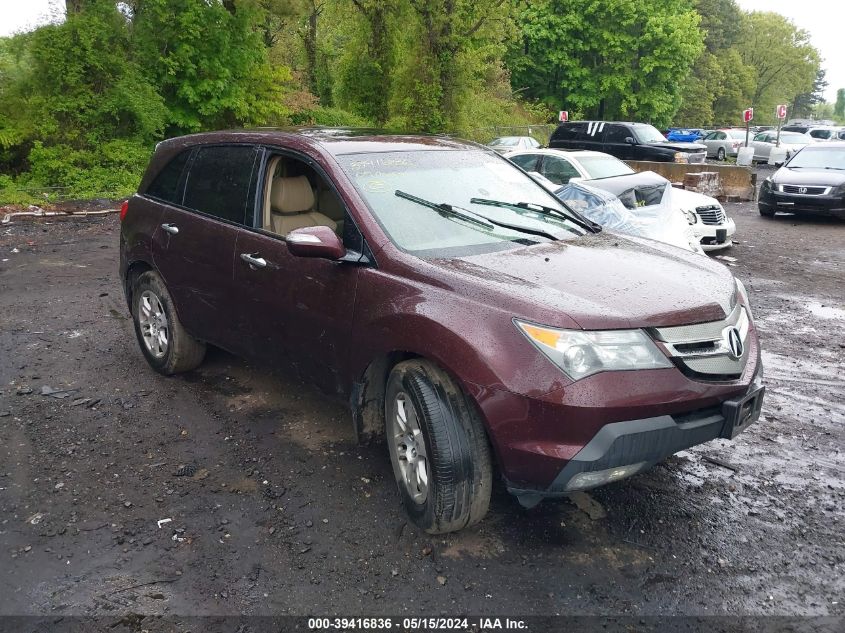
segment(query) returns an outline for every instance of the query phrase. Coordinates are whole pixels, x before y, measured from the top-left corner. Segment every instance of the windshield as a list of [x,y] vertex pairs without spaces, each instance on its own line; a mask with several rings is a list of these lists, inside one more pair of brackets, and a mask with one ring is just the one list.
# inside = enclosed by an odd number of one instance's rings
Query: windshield
[[519,137],[503,137],[495,139],[488,144],[491,146],[514,146],[518,145],[519,141]]
[[645,124],[633,126],[634,132],[636,136],[636,140],[641,143],[649,143],[666,142],[667,140],[655,127]]
[[808,147],[796,154],[787,164],[788,167],[795,168],[810,168],[821,169],[828,168],[841,170],[845,170],[845,149],[833,148],[824,148]]
[[780,142],[790,144],[800,145],[803,144],[809,144],[811,140],[807,135],[803,134],[796,133],[790,132],[781,132],[780,138]]
[[422,257],[456,257],[513,248],[523,245],[550,242],[552,238],[498,225],[466,221],[457,213],[442,213],[396,194],[397,191],[438,204],[450,205],[459,211],[463,209],[515,227],[524,227],[535,232],[546,232],[560,239],[570,239],[584,234],[585,230],[566,218],[530,210],[492,207],[471,202],[472,197],[530,203],[566,211],[559,201],[518,168],[495,156],[479,150],[431,150],[341,155],[336,158],[392,242],[401,249]]
[[598,179],[630,174],[634,173],[634,170],[620,160],[610,155],[604,156],[575,156],[584,169],[588,174],[590,179]]

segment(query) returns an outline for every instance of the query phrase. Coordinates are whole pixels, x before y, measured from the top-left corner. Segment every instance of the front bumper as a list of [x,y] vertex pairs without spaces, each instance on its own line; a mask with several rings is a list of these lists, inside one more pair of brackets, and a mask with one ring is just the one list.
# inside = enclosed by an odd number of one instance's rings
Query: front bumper
[[544,489],[525,488],[508,483],[507,487],[510,493],[515,495],[524,507],[532,507],[545,498],[563,496],[577,490],[588,489],[625,478],[647,469],[680,451],[717,438],[731,439],[757,421],[760,415],[765,390],[760,371],[744,394],[725,401],[720,405],[680,415],[665,415],[644,419],[623,421],[606,425],[563,467],[549,486]]
[[710,225],[699,222],[693,226],[693,230],[696,236],[700,240],[703,251],[709,251],[722,249],[732,245],[731,238],[737,229],[733,219],[727,217],[726,221],[718,225]]
[[845,195],[805,195],[784,193],[770,189],[761,189],[758,205],[763,210],[778,211],[792,213],[802,213],[826,215],[845,219]]

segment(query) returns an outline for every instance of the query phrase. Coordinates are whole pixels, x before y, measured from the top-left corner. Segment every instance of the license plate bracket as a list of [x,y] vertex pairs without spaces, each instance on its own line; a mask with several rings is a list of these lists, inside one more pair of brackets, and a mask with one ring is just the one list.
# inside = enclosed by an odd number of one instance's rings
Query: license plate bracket
[[720,244],[724,243],[727,239],[727,229],[716,229],[716,241]]
[[721,436],[726,439],[733,439],[757,420],[760,416],[765,390],[764,385],[738,399],[726,401],[722,408],[725,421]]

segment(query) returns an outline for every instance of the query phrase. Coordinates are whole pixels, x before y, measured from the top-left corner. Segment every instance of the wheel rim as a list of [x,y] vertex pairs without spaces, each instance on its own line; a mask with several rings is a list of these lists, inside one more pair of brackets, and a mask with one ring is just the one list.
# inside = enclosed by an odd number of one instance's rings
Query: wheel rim
[[725,158],[725,153],[724,149],[720,148],[718,152],[718,159],[720,160],[724,160]]
[[423,504],[427,498],[429,486],[429,465],[424,440],[420,426],[417,412],[409,397],[404,393],[400,393],[396,396],[391,419],[391,451],[401,479],[406,491],[416,504]]
[[156,358],[161,358],[166,355],[169,344],[169,326],[166,314],[160,299],[153,291],[145,290],[141,295],[139,301],[138,319],[143,341],[149,353]]

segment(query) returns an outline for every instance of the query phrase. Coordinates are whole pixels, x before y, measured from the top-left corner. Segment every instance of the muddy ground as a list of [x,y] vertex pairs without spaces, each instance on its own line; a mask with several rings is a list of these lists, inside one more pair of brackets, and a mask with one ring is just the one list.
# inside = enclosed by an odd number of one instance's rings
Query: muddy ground
[[496,491],[490,516],[477,528],[440,538],[429,537],[404,521],[385,449],[354,444],[349,412],[307,385],[218,351],[196,372],[169,379],[150,371],[138,350],[117,276],[117,218],[113,216],[62,221],[20,220],[0,230],[0,614],[455,614],[845,614],[845,453],[845,222],[759,216],[753,203],[727,205],[738,225],[737,244],[727,252],[733,272],[747,283],[763,340],[768,394],[763,419],[733,442],[719,440],[681,454],[635,478],[598,489],[579,501],[546,502],[526,512],[504,493]]

